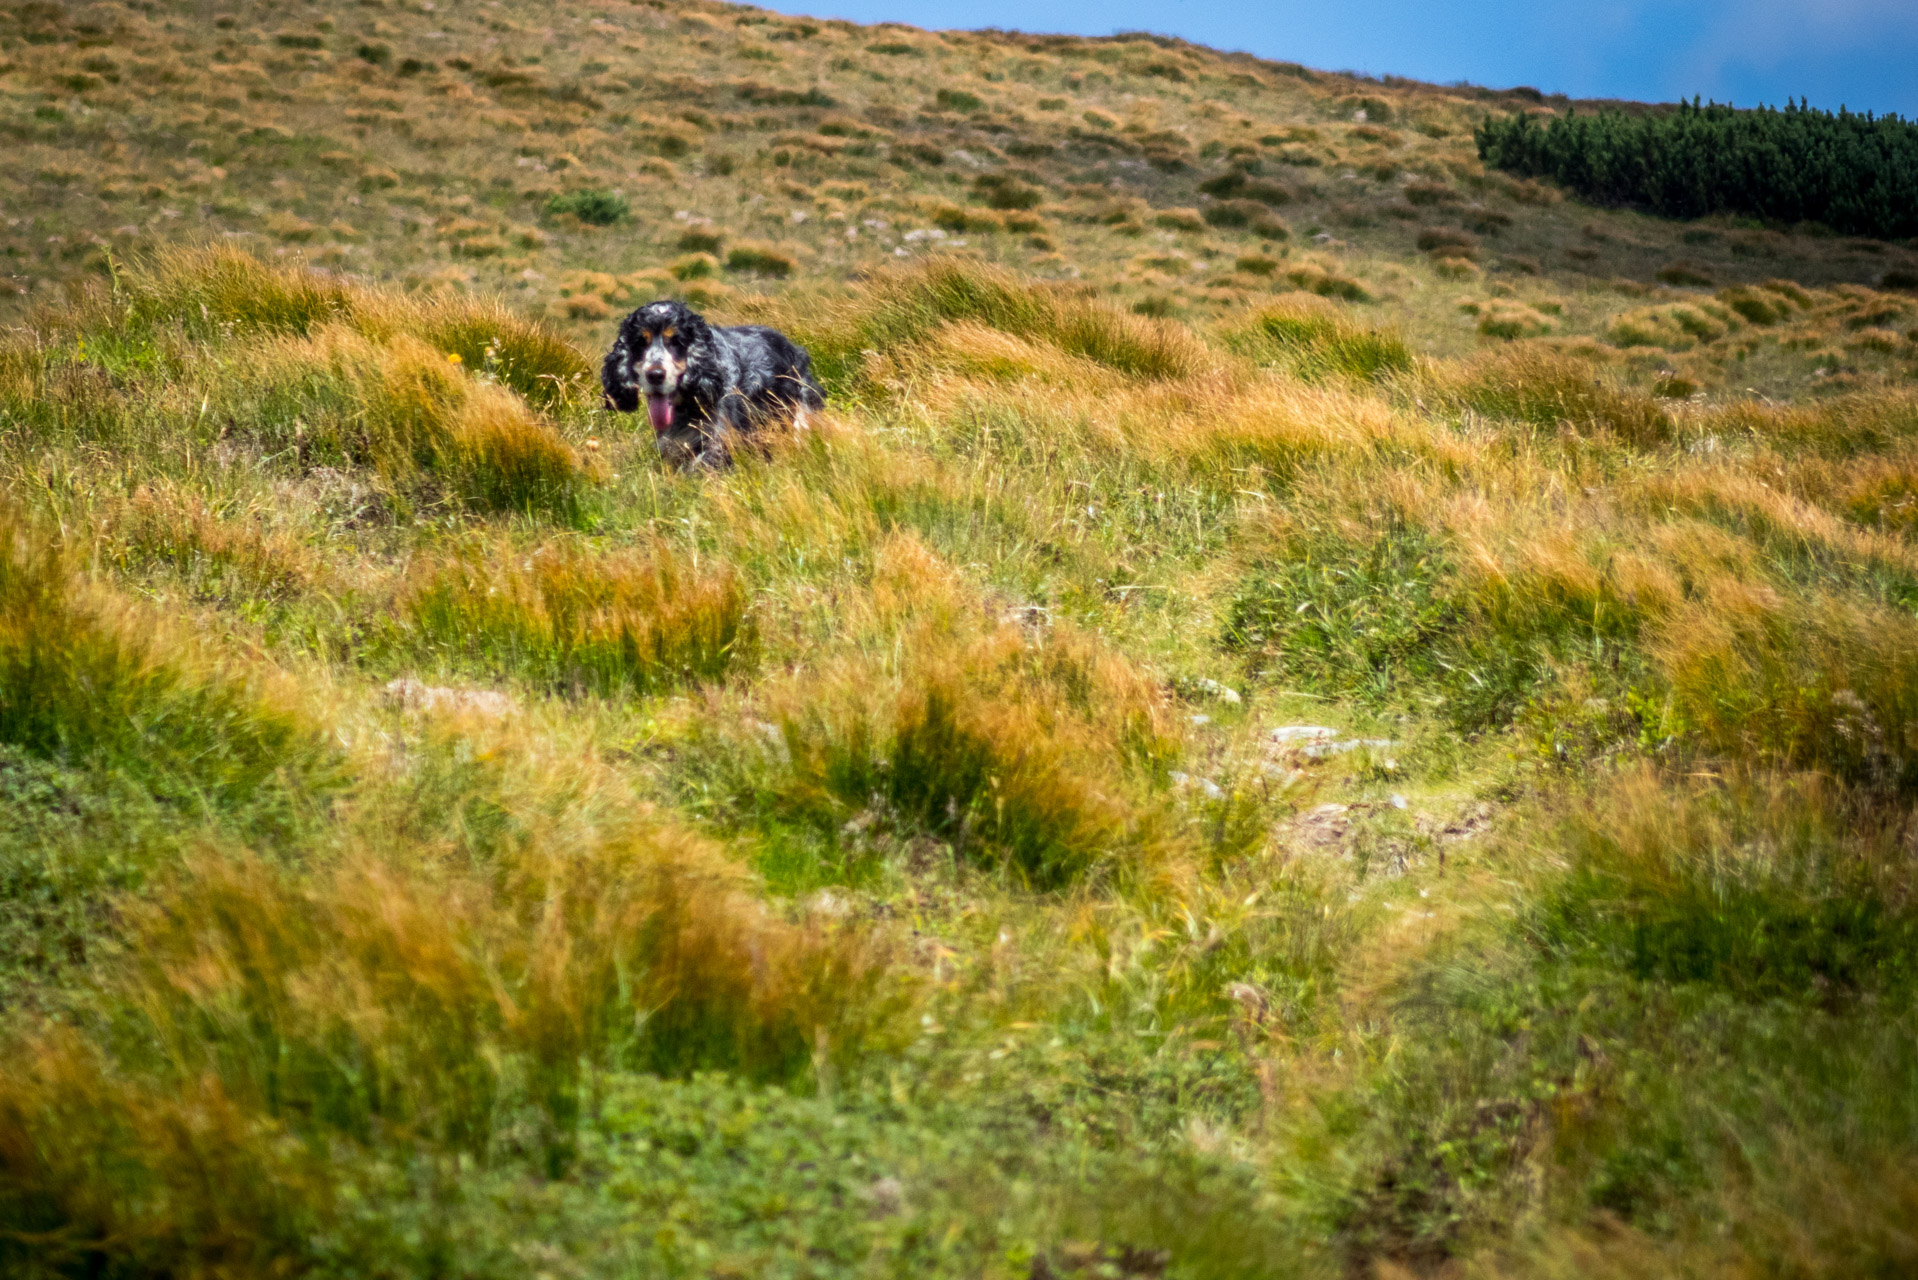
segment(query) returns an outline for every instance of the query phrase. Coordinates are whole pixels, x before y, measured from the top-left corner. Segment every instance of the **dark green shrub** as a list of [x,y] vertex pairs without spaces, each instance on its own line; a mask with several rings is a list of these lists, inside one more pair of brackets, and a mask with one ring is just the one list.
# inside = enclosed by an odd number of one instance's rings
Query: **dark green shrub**
[[570,215],[589,225],[608,226],[624,221],[630,214],[629,202],[623,196],[604,190],[588,189],[556,195],[549,201],[546,212],[550,216]]
[[1487,120],[1475,131],[1480,157],[1488,165],[1523,175],[1550,177],[1589,199],[1605,203],[1640,205],[1666,216],[1687,218],[1722,212],[1750,214],[1786,222],[1817,222],[1847,234],[1900,238],[1918,234],[1918,125],[1895,116],[1833,114],[1790,103],[1783,109],[1739,110],[1694,102],[1670,111],[1634,116],[1608,111],[1588,116],[1572,112],[1543,126],[1530,114]]
[[1005,210],[1023,210],[1035,208],[1043,201],[1044,193],[1040,189],[1010,174],[990,174],[979,177],[974,184],[987,205],[991,208]]

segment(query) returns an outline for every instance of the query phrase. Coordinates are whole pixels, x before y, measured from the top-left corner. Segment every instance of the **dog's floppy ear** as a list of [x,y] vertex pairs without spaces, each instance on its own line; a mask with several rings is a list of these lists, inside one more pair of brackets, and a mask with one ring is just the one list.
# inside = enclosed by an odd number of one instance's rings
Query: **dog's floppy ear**
[[635,381],[633,365],[634,354],[628,339],[629,325],[622,324],[619,334],[602,367],[602,383],[607,407],[625,413],[637,412],[639,404],[639,393]]
[[687,341],[687,366],[684,383],[687,395],[710,413],[721,403],[726,390],[725,379],[714,350],[712,326],[699,313],[683,308],[678,323]]
[[712,337],[712,327],[699,312],[681,306],[676,322],[685,335],[689,349],[706,350],[710,348]]

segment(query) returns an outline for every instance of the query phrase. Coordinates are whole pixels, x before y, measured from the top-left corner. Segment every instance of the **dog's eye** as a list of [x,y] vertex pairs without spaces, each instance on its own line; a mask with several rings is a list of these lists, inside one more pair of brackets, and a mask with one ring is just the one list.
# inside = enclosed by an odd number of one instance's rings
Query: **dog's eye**
[[676,336],[676,329],[672,327],[668,327],[660,335],[661,339],[665,341],[670,341]]

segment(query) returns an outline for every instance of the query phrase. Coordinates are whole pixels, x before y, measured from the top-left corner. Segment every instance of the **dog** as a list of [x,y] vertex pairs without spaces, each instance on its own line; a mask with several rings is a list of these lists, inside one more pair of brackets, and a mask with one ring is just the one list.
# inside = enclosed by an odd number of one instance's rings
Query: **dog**
[[807,412],[823,410],[826,397],[814,377],[809,354],[777,330],[762,326],[717,326],[679,302],[662,300],[643,305],[624,319],[601,371],[607,408],[632,414],[644,403],[661,456],[685,469],[727,466],[737,446],[778,420],[790,418],[795,428],[803,431]]

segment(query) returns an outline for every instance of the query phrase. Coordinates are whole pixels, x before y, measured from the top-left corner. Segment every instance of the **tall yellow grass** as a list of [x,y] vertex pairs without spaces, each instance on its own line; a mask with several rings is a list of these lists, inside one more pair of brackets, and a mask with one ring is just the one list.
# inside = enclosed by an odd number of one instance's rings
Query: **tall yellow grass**
[[331,772],[333,752],[274,684],[228,668],[196,644],[79,576],[70,550],[15,517],[0,520],[0,741],[66,765],[122,771],[168,800],[198,812],[240,806],[261,798],[280,778],[321,781]]
[[430,651],[525,677],[558,689],[574,689],[608,695],[655,692],[688,681],[718,681],[733,671],[750,669],[756,651],[756,634],[744,585],[733,571],[720,563],[695,566],[662,542],[647,550],[596,556],[579,547],[541,547],[528,552],[503,544],[417,567],[402,607]]
[[843,380],[854,372],[863,350],[886,351],[923,340],[945,322],[973,322],[1017,336],[1041,339],[1067,353],[1139,378],[1156,379],[1199,375],[1217,362],[1212,354],[1184,328],[1028,284],[1003,271],[957,259],[935,258],[920,266],[884,273],[870,281],[859,303],[821,320],[795,316],[795,327],[830,377]]
[[1034,632],[1017,624],[985,625],[963,605],[967,594],[945,566],[911,536],[895,536],[877,551],[870,602],[845,620],[866,633],[871,648],[803,671],[768,691],[763,709],[779,737],[769,756],[764,740],[744,746],[762,757],[754,782],[782,813],[835,827],[868,808],[909,834],[928,834],[950,843],[960,855],[1035,888],[1058,888],[1094,875],[1141,875],[1168,850],[1171,833],[1153,796],[1181,745],[1161,688],[1095,637],[1061,625]]
[[258,333],[307,336],[324,328],[343,326],[377,342],[405,334],[443,353],[456,354],[470,369],[488,372],[538,406],[548,407],[598,395],[591,363],[554,331],[493,299],[453,295],[413,298],[293,267],[273,267],[238,249],[167,247],[115,274],[113,299],[101,298],[92,309],[110,315],[118,309],[126,326],[154,331],[176,325],[201,339]]
[[1601,430],[1630,445],[1649,448],[1667,442],[1673,434],[1673,420],[1649,396],[1613,387],[1590,365],[1546,347],[1517,342],[1485,353],[1459,369],[1451,381],[1452,392],[1463,404],[1479,412],[1512,419],[1550,429]]
[[404,332],[379,342],[338,324],[318,327],[311,335],[275,338],[256,351],[249,380],[270,400],[290,400],[299,431],[318,426],[347,461],[368,466],[397,494],[431,497],[435,489],[450,490],[449,496],[486,510],[570,510],[593,476],[589,467],[519,395],[503,385],[476,379],[455,356]]
[[793,1080],[885,1038],[911,986],[887,975],[884,950],[854,931],[780,923],[755,900],[738,868],[710,846],[667,827],[639,825],[587,845],[527,847],[492,865],[434,870],[364,852],[311,876],[232,856],[196,859],[152,905],[131,908],[126,960],[102,978],[118,1012],[109,1034],[90,1036],[57,1027],[16,1033],[0,1075],[0,1164],[9,1223],[43,1222],[47,1258],[101,1257],[120,1267],[171,1266],[222,1255],[235,1266],[269,1265],[302,1231],[353,1231],[341,1195],[379,1193],[358,1153],[383,1150],[391,1160],[490,1159],[531,1114],[548,1175],[563,1174],[595,1073],[615,1068],[673,1073],[720,1067],[761,1079]]

